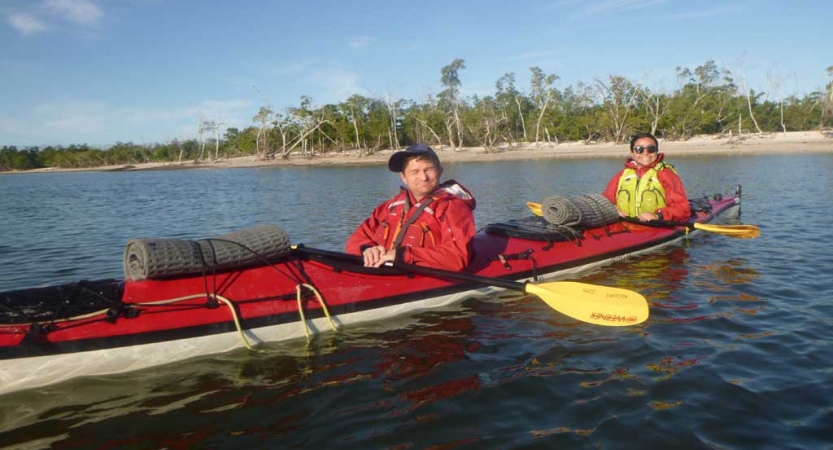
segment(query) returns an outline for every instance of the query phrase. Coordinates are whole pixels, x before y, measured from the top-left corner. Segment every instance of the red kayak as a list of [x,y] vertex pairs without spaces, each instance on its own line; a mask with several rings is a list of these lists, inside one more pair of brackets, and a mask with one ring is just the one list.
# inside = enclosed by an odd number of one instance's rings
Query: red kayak
[[[621,221],[595,228],[553,228],[534,218],[489,225],[474,238],[476,258],[464,274],[413,267],[364,268],[356,256],[279,242],[279,254],[268,257],[250,249],[240,264],[227,266],[221,263],[222,249],[213,245],[209,252],[192,242],[173,250],[180,252],[198,249],[201,263],[182,271],[187,262],[171,271],[172,262],[157,263],[156,274],[117,280],[84,281],[70,284],[0,293],[0,393],[48,385],[81,376],[120,373],[274,341],[302,338],[356,324],[447,305],[475,295],[486,295],[500,289],[524,290],[536,283],[525,284],[515,280],[565,279],[588,268],[623,259],[680,240],[692,232],[713,231],[707,224],[720,217],[740,214],[740,188],[732,196],[693,200],[697,211],[688,223],[662,223],[655,227]],[[601,295],[586,290],[587,285],[564,283],[555,309],[576,307],[583,315],[583,295]],[[647,319],[647,305],[644,317],[637,319],[625,314],[597,313],[590,323],[625,325]],[[161,240],[143,242],[145,252],[174,244]],[[607,298],[615,288],[599,287]],[[126,256],[126,273],[132,260]]]

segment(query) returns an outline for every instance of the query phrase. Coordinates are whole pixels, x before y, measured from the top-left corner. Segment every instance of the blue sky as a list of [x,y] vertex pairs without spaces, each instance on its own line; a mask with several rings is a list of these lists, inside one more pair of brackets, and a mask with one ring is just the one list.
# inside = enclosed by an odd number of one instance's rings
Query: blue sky
[[585,0],[440,1],[360,0],[355,1],[283,0],[240,1],[216,0],[0,0],[0,145],[30,146],[83,144],[106,147],[118,141],[144,144],[196,137],[198,120],[212,120],[240,128],[248,126],[262,104],[276,111],[299,104],[302,94],[311,97],[315,106],[344,100],[352,94],[421,100],[440,91],[440,69],[457,58],[465,59],[466,68],[460,72],[463,95],[493,94],[497,78],[514,71],[519,90],[528,91],[530,66],[559,76],[558,88],[618,74],[657,90],[670,91],[678,87],[674,69],[679,66],[693,68],[711,59],[748,80],[750,88],[771,92],[773,98],[816,91],[829,81],[825,69],[833,64],[832,1],[825,0]]

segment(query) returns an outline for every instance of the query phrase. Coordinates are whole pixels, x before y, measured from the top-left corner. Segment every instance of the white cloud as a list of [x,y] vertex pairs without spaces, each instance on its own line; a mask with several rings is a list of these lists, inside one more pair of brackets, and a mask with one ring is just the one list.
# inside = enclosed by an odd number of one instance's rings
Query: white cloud
[[361,37],[357,37],[350,40],[349,45],[352,48],[362,48],[366,47],[372,43],[376,41],[376,38],[367,36],[363,36]]
[[38,128],[43,128],[48,134],[55,133],[87,134],[102,131],[105,127],[105,123],[109,118],[107,108],[104,104],[95,102],[85,103],[76,103],[53,102],[38,105],[31,110]]
[[281,63],[277,66],[266,68],[267,73],[279,76],[304,74],[318,63],[312,59],[307,61],[301,61]]
[[8,21],[16,30],[25,35],[34,35],[43,32],[48,28],[45,23],[30,15],[25,13],[14,13],[8,15]]
[[251,101],[247,100],[230,100],[222,101],[208,100],[196,105],[190,105],[178,107],[170,109],[126,109],[121,112],[125,120],[130,123],[137,124],[149,123],[172,120],[193,120],[202,119],[213,120],[221,122],[227,117],[235,115],[240,111],[249,112],[253,106]]
[[[0,135],[11,136],[17,134],[25,133],[28,128],[25,121],[14,118],[0,116]],[[12,144],[9,142],[0,142],[0,146]]]
[[588,2],[573,0],[563,0],[552,5],[559,9],[573,9],[572,18],[582,18],[590,16],[615,14],[621,12],[647,8],[669,2],[671,0],[606,0],[598,2]]
[[102,11],[93,3],[89,0],[45,0],[44,4],[52,12],[74,23],[84,25],[91,25],[97,22],[103,15]]
[[518,61],[531,60],[538,59],[551,56],[557,53],[555,52],[527,52],[511,56],[504,59],[506,61]]
[[359,76],[340,67],[335,69],[321,70],[315,72],[312,76],[312,81],[322,86],[322,93],[328,93],[331,98],[328,99],[324,96],[323,102],[338,101],[342,101],[355,94],[367,95],[368,91],[357,83]]
[[207,100],[196,104],[148,108],[115,106],[104,102],[88,101],[74,101],[43,103],[33,107],[13,118],[0,116],[0,145],[26,146],[31,145],[64,145],[86,143],[96,146],[108,146],[117,141],[126,142],[166,142],[174,138],[187,139],[196,136],[198,120],[212,120],[223,124],[223,128],[234,127],[244,127],[250,125],[253,106],[250,100],[233,99],[229,100]]
[[90,0],[45,0],[39,4],[29,3],[27,7],[28,12],[12,12],[7,14],[7,21],[15,30],[24,35],[33,35],[42,33],[53,27],[54,22],[61,20],[84,26],[93,26],[104,16],[102,10]]
[[586,9],[586,12],[591,14],[600,13],[612,13],[646,8],[658,5],[663,3],[667,3],[670,0],[607,0],[597,4],[592,7]]
[[686,13],[678,14],[670,16],[671,19],[678,19],[682,20],[708,18],[718,16],[732,15],[743,11],[743,7],[737,6],[729,6],[718,8],[697,11]]
[[89,134],[99,132],[105,129],[105,125],[106,117],[102,116],[90,116],[86,117],[78,116],[72,117],[64,117],[57,119],[44,121],[44,124],[46,129],[52,132],[65,133]]
[[561,0],[554,2],[552,5],[553,8],[561,8],[568,7],[579,4],[584,3],[584,0]]

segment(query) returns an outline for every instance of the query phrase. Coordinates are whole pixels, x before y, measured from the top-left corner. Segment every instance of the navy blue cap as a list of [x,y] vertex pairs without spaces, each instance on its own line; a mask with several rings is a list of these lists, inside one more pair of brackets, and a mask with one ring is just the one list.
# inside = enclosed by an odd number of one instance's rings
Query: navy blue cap
[[393,172],[403,172],[405,160],[409,157],[419,155],[432,155],[438,159],[434,151],[427,144],[413,144],[404,151],[399,151],[392,154],[388,162],[389,170]]

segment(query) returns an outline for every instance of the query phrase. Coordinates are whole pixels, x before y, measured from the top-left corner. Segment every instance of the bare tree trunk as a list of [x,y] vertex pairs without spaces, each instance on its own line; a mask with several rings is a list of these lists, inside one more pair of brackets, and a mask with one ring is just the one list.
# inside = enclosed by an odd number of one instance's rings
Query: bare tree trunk
[[[553,135],[554,140],[556,145],[558,145],[560,142],[559,137],[558,139],[557,133],[554,132]],[[554,121],[552,124],[555,131],[556,128],[556,125]]]
[[331,123],[327,120],[322,120],[314,125],[308,130],[302,133],[289,148],[284,151],[281,155],[283,159],[287,159],[292,150],[301,143],[302,149],[302,154],[306,157],[306,148],[308,144],[308,140],[307,137],[314,132],[321,126],[326,123]]
[[784,115],[783,100],[779,102],[780,116],[780,124],[782,128],[783,133],[786,134],[786,130],[784,118]]
[[[462,148],[463,144],[463,138],[461,122],[459,116],[459,108],[455,103],[454,113],[454,117],[457,133],[457,141],[460,148]],[[455,147],[453,151],[458,151]]]
[[539,138],[540,127],[541,123],[551,98],[551,94],[550,91],[547,91],[546,100],[545,100],[538,117],[536,124],[535,143],[536,147],[538,146]]
[[178,164],[181,165],[182,165],[182,161],[184,154],[184,148],[181,143],[177,140],[176,143],[177,147],[178,145],[179,151]]
[[351,109],[352,121],[354,126],[354,130],[356,141],[356,145],[358,151],[359,149],[359,153],[362,154],[359,131],[358,129],[356,116],[354,107],[351,102]]
[[519,114],[521,121],[523,136],[523,141],[527,143],[527,132],[525,124],[525,120],[521,106],[518,96],[515,96],[514,98],[519,111]]
[[754,115],[752,107],[751,98],[749,91],[747,91],[746,97],[747,101],[748,111],[750,115],[750,117],[756,129],[757,133],[761,134],[763,133],[758,124],[758,123],[755,118]]
[[424,121],[415,116],[412,116],[416,121],[422,125],[425,129],[429,130],[436,140],[437,144],[441,144],[441,139],[435,131]]
[[[287,132],[281,124],[281,120],[276,120],[274,123],[276,128],[281,136],[282,142],[280,154],[282,155],[286,152],[287,138]],[[277,118],[280,119],[280,117]],[[276,115],[279,116],[281,115]]]
[[258,132],[256,136],[256,157],[258,160],[262,159],[261,154],[261,138],[264,133],[264,131],[262,127],[258,129]]
[[746,77],[745,75],[741,77],[741,84],[744,90],[744,96],[746,100],[748,112],[749,112],[751,120],[756,129],[757,133],[761,134],[763,133],[758,124],[755,118],[752,106],[751,91],[747,85]]
[[215,148],[215,160],[219,160],[219,136],[218,132],[219,128],[224,123],[218,123],[214,126]]
[[634,100],[637,95],[637,89],[630,89],[630,82],[621,77],[611,77],[609,86],[600,80],[596,79],[597,89],[601,103],[606,109],[613,123],[613,137],[616,143],[623,141],[623,136],[631,110],[635,107]]
[[454,133],[455,135],[453,128],[454,119],[455,118],[451,117],[450,118],[446,118],[446,125],[448,136],[450,147],[452,151],[456,151],[456,148],[454,140]]
[[204,139],[203,135],[204,131],[202,124],[200,124],[199,129],[200,151],[199,155],[197,157],[194,162],[195,164],[203,158],[203,155],[205,146]]
[[397,107],[396,102],[391,102],[389,96],[387,100],[387,104],[389,111],[390,121],[389,134],[389,138],[391,142],[391,150],[399,150],[398,133],[396,125],[397,121]]
[[660,96],[661,95],[648,93],[641,89],[638,90],[639,94],[651,117],[651,134],[656,135],[658,127],[658,122],[664,113]]

